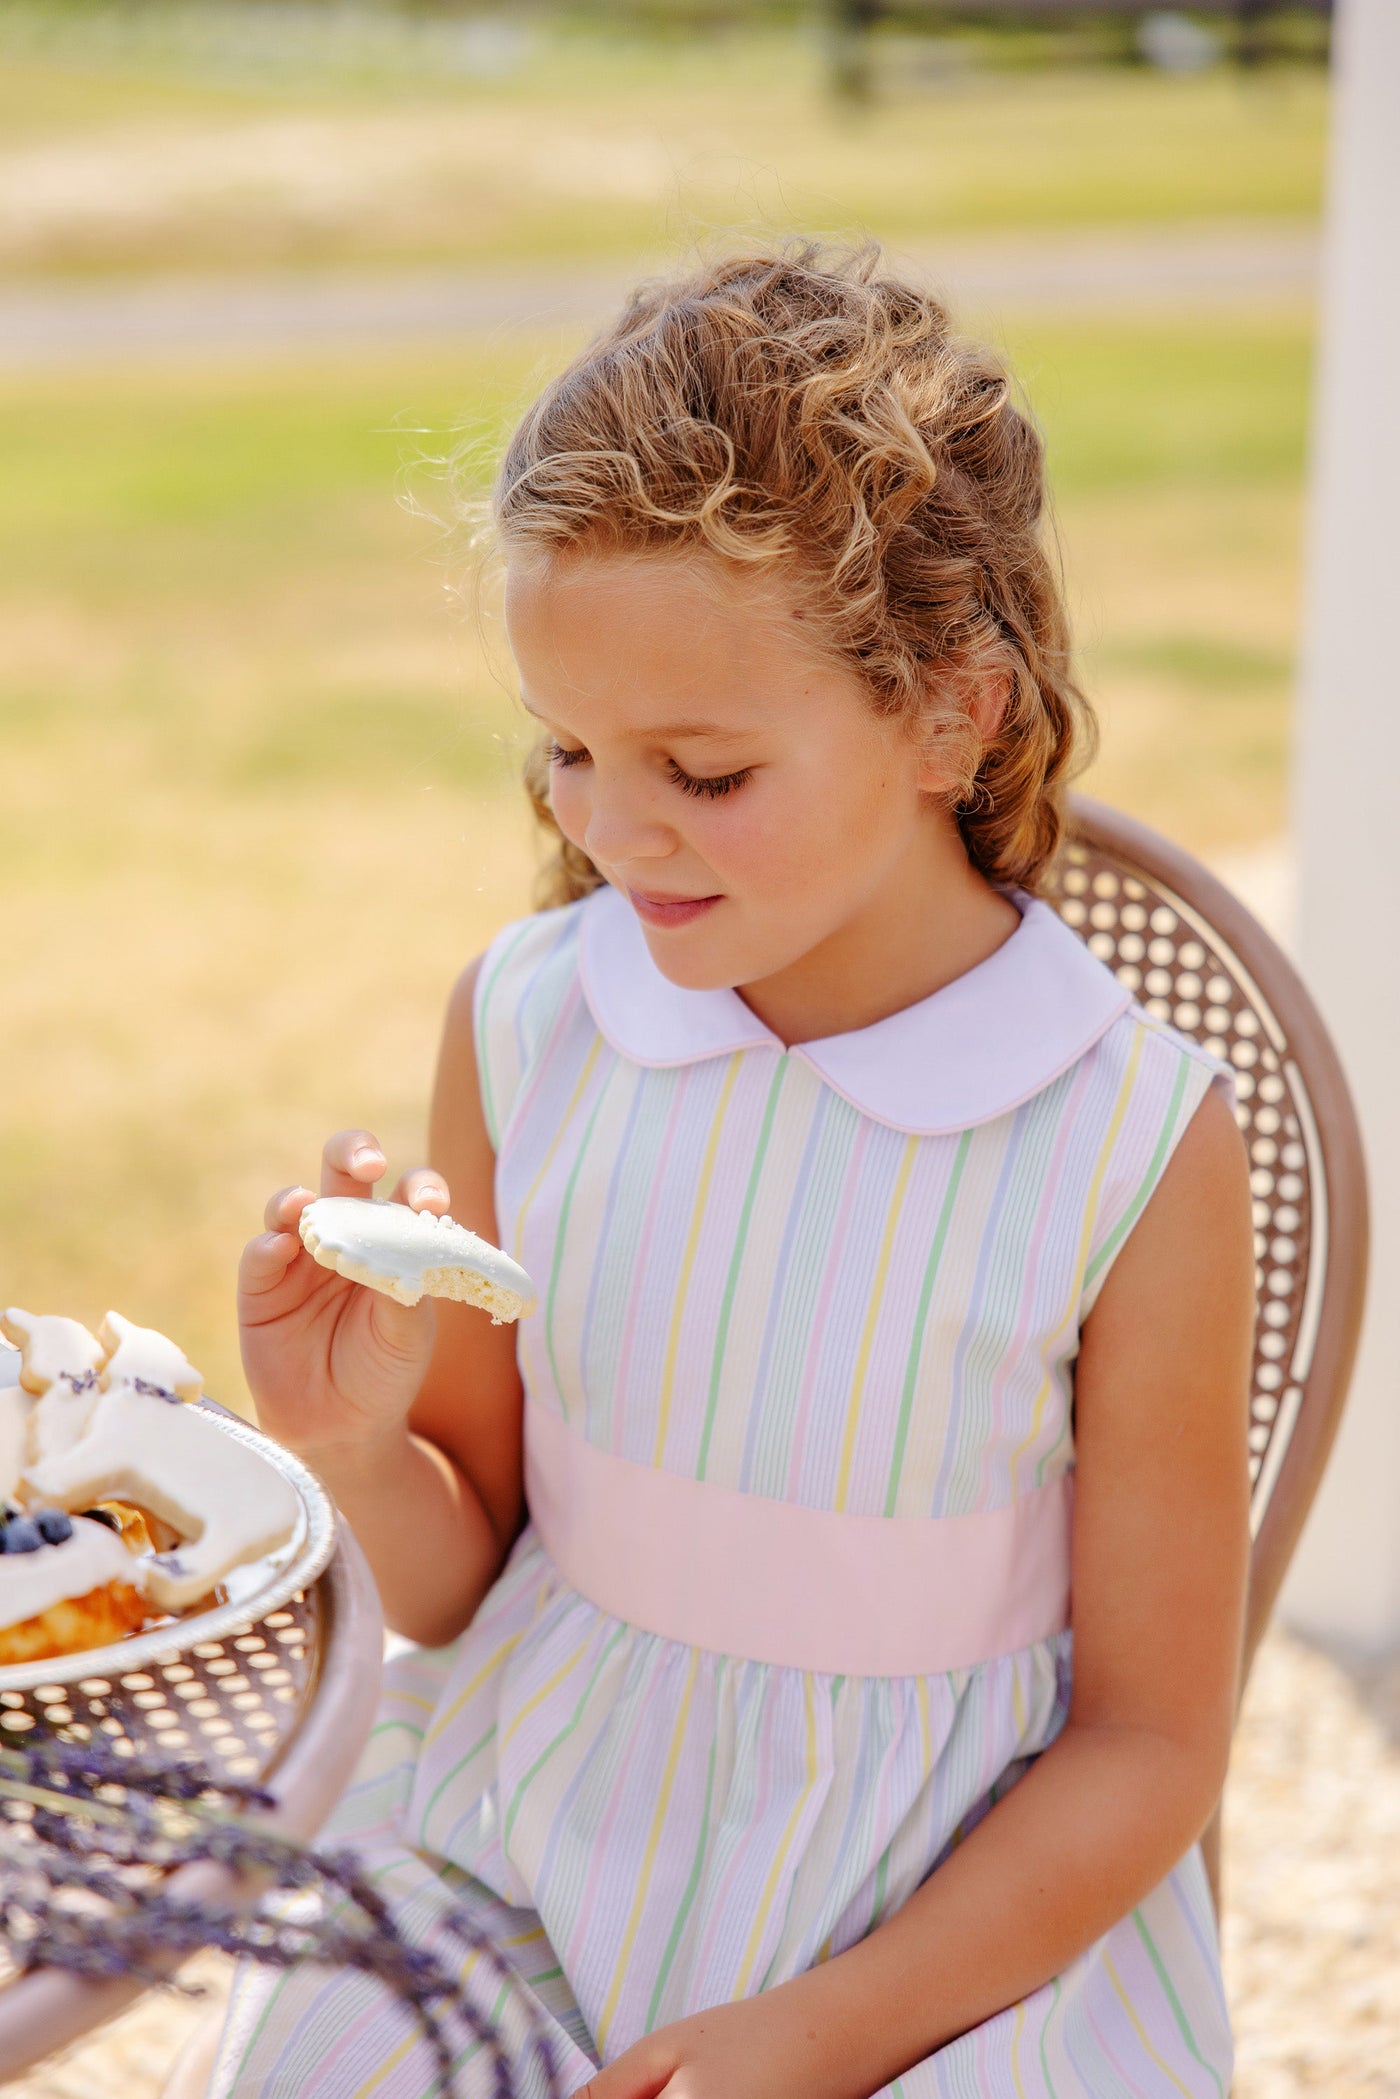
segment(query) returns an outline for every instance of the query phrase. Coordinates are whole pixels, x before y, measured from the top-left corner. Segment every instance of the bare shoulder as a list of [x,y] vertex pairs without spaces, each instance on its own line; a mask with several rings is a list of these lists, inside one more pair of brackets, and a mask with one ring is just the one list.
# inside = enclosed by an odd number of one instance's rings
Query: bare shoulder
[[1219,1087],[1213,1085],[1192,1115],[1163,1174],[1152,1201],[1161,1200],[1161,1210],[1169,1212],[1176,1206],[1201,1208],[1217,1197],[1226,1201],[1226,1215],[1221,1221],[1227,1228],[1249,1212],[1248,1188],[1249,1168],[1245,1142],[1229,1105]]
[[1085,1327],[1086,1344],[1130,1326],[1141,1330],[1145,1318],[1169,1319],[1190,1309],[1193,1326],[1211,1309],[1230,1326],[1252,1325],[1254,1302],[1253,1232],[1247,1149],[1230,1107],[1219,1088],[1212,1087],[1189,1120],[1149,1201],[1119,1253]]

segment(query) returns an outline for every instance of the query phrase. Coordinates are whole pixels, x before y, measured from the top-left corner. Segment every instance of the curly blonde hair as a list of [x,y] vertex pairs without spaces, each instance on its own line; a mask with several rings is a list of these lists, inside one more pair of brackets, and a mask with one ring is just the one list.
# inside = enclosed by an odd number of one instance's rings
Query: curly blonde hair
[[[738,255],[638,288],[619,317],[546,388],[515,432],[498,475],[492,510],[502,551],[557,554],[587,546],[635,550],[706,549],[728,563],[783,567],[829,650],[859,673],[878,712],[908,718],[945,761],[958,823],[971,861],[991,882],[1037,890],[1062,838],[1065,785],[1094,744],[1094,715],[1071,674],[1068,623],[1056,571],[1043,539],[1043,443],[1013,399],[1007,371],[988,349],[953,335],[945,308],[932,296],[885,273],[875,244],[848,253],[805,243]],[[549,808],[547,762],[540,746],[526,764],[527,791],[556,848],[540,887],[543,905],[583,896],[603,879],[586,856],[558,833]],[[968,700],[985,679],[999,679],[1007,698],[995,731],[983,741]]]

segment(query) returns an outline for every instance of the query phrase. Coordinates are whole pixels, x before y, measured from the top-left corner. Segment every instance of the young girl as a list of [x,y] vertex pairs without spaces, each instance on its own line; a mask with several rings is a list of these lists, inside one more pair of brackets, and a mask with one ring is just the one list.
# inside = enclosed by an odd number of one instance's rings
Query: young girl
[[[507,452],[495,499],[510,642],[542,741],[531,788],[557,843],[547,909],[508,927],[462,978],[448,1010],[426,1167],[403,1176],[396,1198],[457,1216],[519,1257],[539,1285],[539,1308],[515,1332],[458,1305],[405,1309],[313,1265],[294,1231],[307,1188],[276,1195],[240,1276],[246,1365],[262,1421],[325,1477],[374,1565],[390,1625],[420,1645],[390,1668],[379,1726],[332,1833],[359,1846],[409,1931],[441,1949],[450,1904],[486,1923],[517,1981],[483,1999],[516,2051],[525,2099],[544,2090],[524,2044],[529,2017],[549,2022],[566,2089],[598,2099],[1225,2099],[1232,2056],[1199,1835],[1221,1790],[1231,1729],[1247,1550],[1246,1396],[1254,1288],[1247,1172],[1224,1067],[1144,1012],[1037,894],[1061,834],[1063,785],[1085,728],[1054,574],[1040,538],[1041,447],[992,357],[952,336],[938,304],[858,258],[806,249],[755,255],[646,290],[533,406]],[[399,2004],[362,1976],[309,1971],[237,1988],[213,2089],[251,2099],[424,2099],[435,2071]],[[386,1168],[373,1136],[355,1130],[327,1143],[322,1190],[367,1196]],[[463,2041],[457,2090],[492,2091],[488,2059]]]

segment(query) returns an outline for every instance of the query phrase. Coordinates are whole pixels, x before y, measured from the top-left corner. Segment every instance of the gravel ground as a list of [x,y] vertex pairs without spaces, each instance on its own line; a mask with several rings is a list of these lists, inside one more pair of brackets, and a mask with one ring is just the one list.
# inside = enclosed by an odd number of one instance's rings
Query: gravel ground
[[[1400,1935],[1395,1891],[1400,1869],[1400,1657],[1384,1668],[1355,1669],[1276,1631],[1260,1651],[1238,1732],[1227,1806],[1225,1960],[1239,2044],[1235,2099],[1400,2099]],[[187,2035],[226,1986],[226,1965],[211,1955],[185,1971],[210,1993],[198,2000],[151,1996],[99,2036],[11,2089],[22,2099],[157,2099],[165,2071]]]

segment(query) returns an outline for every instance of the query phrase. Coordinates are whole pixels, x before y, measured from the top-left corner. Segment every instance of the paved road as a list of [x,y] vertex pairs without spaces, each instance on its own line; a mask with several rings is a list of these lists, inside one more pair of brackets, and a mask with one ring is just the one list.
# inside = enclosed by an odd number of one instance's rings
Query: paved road
[[[612,308],[634,272],[623,264],[477,271],[443,269],[326,275],[176,276],[95,284],[0,284],[0,370],[160,357],[245,357],[297,349],[361,348],[377,342],[446,341],[481,333],[590,323]],[[1205,308],[1309,297],[1317,271],[1317,239],[1311,227],[1287,224],[1214,226],[954,240],[906,253],[903,259],[979,320],[1004,311]]]

